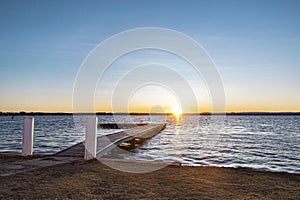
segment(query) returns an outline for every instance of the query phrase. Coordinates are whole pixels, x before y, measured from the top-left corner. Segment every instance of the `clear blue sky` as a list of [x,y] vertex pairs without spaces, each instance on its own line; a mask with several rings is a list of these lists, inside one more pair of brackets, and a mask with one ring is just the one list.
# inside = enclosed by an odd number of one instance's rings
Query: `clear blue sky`
[[[1,0],[0,5],[0,111],[72,111],[72,90],[77,71],[87,54],[99,43],[112,35],[128,29],[143,27],[161,27],[173,29],[189,35],[202,45],[210,55],[218,67],[224,84],[228,111],[300,111],[300,1],[280,0],[219,1],[70,1],[59,0],[51,1],[27,1]],[[101,103],[97,111],[110,111],[105,103]]]

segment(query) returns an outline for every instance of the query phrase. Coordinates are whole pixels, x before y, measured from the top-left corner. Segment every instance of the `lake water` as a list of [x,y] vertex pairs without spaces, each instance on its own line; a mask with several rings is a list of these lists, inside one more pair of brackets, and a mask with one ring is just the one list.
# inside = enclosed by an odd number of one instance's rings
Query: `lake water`
[[[206,116],[186,115],[179,119],[169,116],[130,116],[132,117],[124,116],[99,115],[99,122],[104,123],[110,123],[115,121],[122,122],[134,121],[135,122],[167,122],[166,129],[145,143],[140,147],[127,153],[118,155],[125,159],[131,159],[180,162],[184,165],[203,166],[245,167],[273,171],[282,171],[300,174],[300,116],[236,116],[216,117]],[[45,154],[50,154],[66,148],[83,140],[85,135],[85,118],[76,118],[75,123],[72,115],[56,116],[35,116],[34,153]],[[23,116],[17,116],[12,119],[10,116],[0,116],[0,151],[10,151],[21,152],[22,140],[22,130]],[[119,131],[114,129],[98,129],[98,135],[103,135]]]

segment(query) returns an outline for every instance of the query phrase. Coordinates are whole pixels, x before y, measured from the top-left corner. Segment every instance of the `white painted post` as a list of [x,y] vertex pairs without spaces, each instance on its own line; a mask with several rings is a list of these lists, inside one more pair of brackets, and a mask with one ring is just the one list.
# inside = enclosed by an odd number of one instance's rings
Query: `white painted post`
[[24,156],[28,156],[33,154],[33,144],[34,126],[34,118],[25,118],[23,124],[23,132],[22,149],[22,155]]
[[97,128],[98,118],[96,117],[89,117],[91,118],[87,118],[86,131],[85,149],[85,154],[84,159],[87,160],[93,159],[96,158],[97,144]]

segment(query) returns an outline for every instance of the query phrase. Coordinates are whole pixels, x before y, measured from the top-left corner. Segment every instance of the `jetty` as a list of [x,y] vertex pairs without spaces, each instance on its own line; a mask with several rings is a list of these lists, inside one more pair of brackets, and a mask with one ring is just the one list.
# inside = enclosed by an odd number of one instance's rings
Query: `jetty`
[[[122,128],[127,127],[131,127],[131,129],[125,130],[110,134],[97,137],[97,143],[96,141],[97,147],[97,157],[101,157],[103,155],[107,153],[116,147],[126,143],[131,144],[129,145],[134,146],[137,144],[143,143],[144,141],[149,139],[156,135],[166,127],[166,123],[161,123],[159,124],[141,124],[126,126],[123,123],[120,127]],[[85,141],[83,141],[57,153],[53,156],[70,157],[83,157],[85,152]],[[112,127],[116,128],[116,124],[108,125],[107,124],[103,126],[98,124],[98,127]]]

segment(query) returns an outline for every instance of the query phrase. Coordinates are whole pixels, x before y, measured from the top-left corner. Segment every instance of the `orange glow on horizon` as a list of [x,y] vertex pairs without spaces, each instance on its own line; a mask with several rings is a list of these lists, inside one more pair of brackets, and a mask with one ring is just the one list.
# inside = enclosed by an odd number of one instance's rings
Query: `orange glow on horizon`
[[171,110],[172,114],[176,117],[177,121],[181,116],[182,114],[182,112],[181,108],[177,107],[176,107]]
[[[26,105],[9,105],[3,106],[3,103],[0,108],[0,112],[22,112],[20,111],[29,112],[45,112],[54,113],[58,112],[65,113],[74,113],[71,106],[58,105],[60,104],[52,105],[45,105],[45,104],[38,106],[30,104],[25,106]],[[227,106],[226,113],[234,112],[238,113],[249,112],[300,112],[300,108],[296,107],[290,106],[290,108],[286,108],[280,107],[281,108],[262,106],[256,106],[258,107],[252,106],[245,107],[239,106]],[[128,109],[124,109],[111,110],[111,106],[105,105],[100,106],[96,106],[94,113],[95,112],[108,112],[106,113],[115,112],[122,112],[127,113],[125,112],[138,113],[150,113],[154,111],[150,109],[149,105],[143,106],[136,105],[131,107],[127,110]],[[201,110],[191,109],[187,110],[186,108],[179,109],[178,107],[167,107],[163,106],[161,112],[158,111],[158,113],[171,113],[177,116],[188,113],[203,113],[212,112],[213,109],[209,107],[201,107]],[[79,112],[86,112],[84,109]]]

